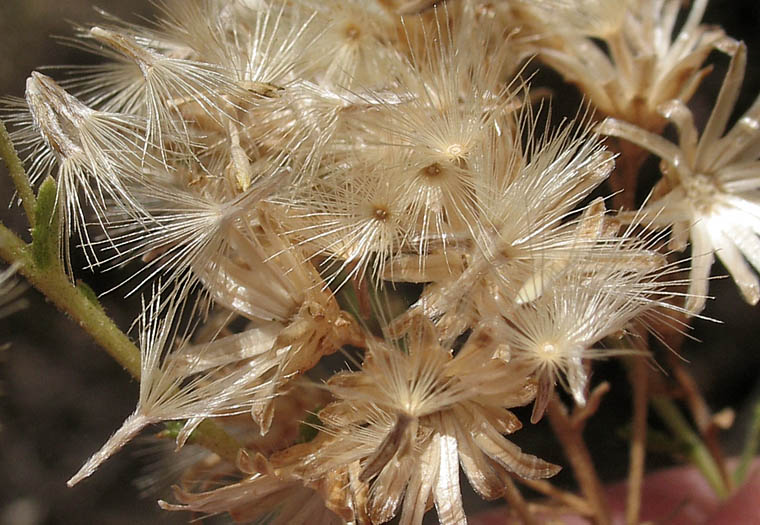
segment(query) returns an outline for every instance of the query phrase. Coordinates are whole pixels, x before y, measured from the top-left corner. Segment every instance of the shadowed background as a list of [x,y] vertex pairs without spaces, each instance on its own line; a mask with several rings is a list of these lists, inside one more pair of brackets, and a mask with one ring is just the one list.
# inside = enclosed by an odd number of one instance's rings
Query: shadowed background
[[[0,362],[0,488],[0,525],[184,523],[188,517],[158,511],[154,498],[141,500],[132,480],[140,474],[141,461],[135,459],[136,446],[131,446],[107,462],[94,477],[68,490],[65,482],[134,409],[138,386],[78,328],[32,291],[27,292],[31,307],[0,322],[0,342],[11,341]],[[704,342],[689,345],[684,352],[714,411],[729,405],[740,414],[736,426],[724,436],[729,452],[737,452],[750,403],[760,397],[758,335],[758,309],[742,304],[733,283],[727,278],[712,282],[711,293],[720,298],[708,304],[706,314],[726,322],[722,325],[698,321],[693,335]],[[54,64],[83,64],[94,59],[51,39],[49,35],[71,35],[70,21],[85,23],[99,20],[92,5],[137,22],[136,14],[149,15],[152,6],[145,0],[121,1],[49,0],[4,0],[0,6],[0,95],[22,96],[26,77],[36,66]],[[619,479],[626,471],[626,442],[609,429],[622,427],[629,409],[628,387],[621,367],[612,362],[598,367],[594,381],[609,377],[614,387],[588,428],[587,438],[602,473],[609,480]],[[749,48],[749,67],[738,109],[744,111],[760,91],[760,40],[753,34],[760,21],[760,7],[755,0],[713,0],[704,22],[723,25],[729,35],[746,41]],[[544,424],[517,432],[514,440],[530,452],[551,461],[565,463],[548,435],[548,427]],[[124,299],[121,290],[102,298],[106,309],[124,329],[129,326],[138,309],[136,298]],[[692,103],[706,117],[728,60],[715,54],[718,65]],[[84,271],[76,274],[99,292],[109,289],[125,277],[117,271],[95,275]],[[17,209],[8,210],[3,204],[0,211],[4,223],[26,236],[26,225]],[[581,98],[565,89],[554,107],[572,114]],[[10,191],[4,181],[0,193],[0,203],[10,202]],[[726,274],[717,265],[713,275]],[[657,464],[663,458],[652,457],[650,464]],[[570,482],[569,472],[564,472],[564,482]],[[0,175],[5,181],[4,165]]]

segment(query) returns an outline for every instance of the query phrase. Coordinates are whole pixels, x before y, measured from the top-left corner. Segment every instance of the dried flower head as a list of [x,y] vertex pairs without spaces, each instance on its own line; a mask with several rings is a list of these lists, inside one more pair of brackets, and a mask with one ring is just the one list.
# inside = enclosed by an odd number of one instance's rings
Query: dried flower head
[[180,366],[181,362],[170,358],[175,341],[174,316],[183,306],[171,297],[165,317],[158,317],[158,310],[165,302],[155,298],[146,304],[141,318],[143,324],[140,334],[141,366],[139,399],[135,410],[122,425],[66,484],[73,486],[92,474],[102,463],[119,450],[147,426],[165,421],[192,420],[180,437],[186,439],[199,422],[206,418],[224,416],[246,412],[256,399],[260,399],[259,392],[266,384],[256,375],[252,375],[244,366],[233,370],[216,368],[197,373]]
[[[17,128],[12,134],[12,138],[21,148],[27,160],[31,160],[30,179],[33,184],[48,175],[53,175],[57,183],[57,203],[61,237],[66,240],[77,234],[83,246],[92,246],[87,228],[87,207],[95,210],[97,222],[104,232],[111,213],[109,204],[138,223],[146,216],[143,207],[131,192],[130,186],[138,177],[140,163],[134,152],[139,143],[143,122],[139,117],[111,112],[94,110],[68,93],[51,78],[35,71],[27,80],[25,101],[7,99],[5,111],[10,114],[8,121]],[[69,243],[61,242],[65,260],[70,271]],[[94,251],[88,250],[85,255],[96,260]]]
[[[679,0],[642,0],[623,2],[610,0],[605,2],[569,2],[593,5],[597,10],[604,4],[614,4],[623,14],[622,25],[601,36],[610,52],[607,54],[582,33],[570,31],[554,33],[540,49],[541,59],[564,75],[566,79],[580,86],[596,108],[607,115],[635,123],[643,128],[659,132],[665,123],[656,109],[660,104],[674,98],[688,102],[709,68],[702,69],[703,62],[715,48],[729,53],[736,43],[722,29],[700,25],[708,0],[693,0],[686,20],[676,34],[675,29],[683,2]],[[571,24],[576,23],[577,17],[570,17]]]
[[531,128],[535,122],[531,116],[525,116],[523,122],[529,132],[530,142],[523,151],[519,136],[504,137],[496,144],[513,153],[505,165],[490,161],[487,182],[478,190],[484,217],[482,229],[473,238],[458,272],[453,272],[426,289],[418,301],[396,324],[403,324],[410,316],[422,313],[437,323],[444,339],[451,341],[479,320],[478,308],[480,297],[493,295],[493,288],[501,283],[513,290],[503,299],[511,303],[528,276],[517,267],[531,267],[535,261],[567,257],[568,252],[592,248],[594,243],[579,243],[574,233],[563,226],[562,222],[578,203],[606,178],[614,165],[611,155],[603,147],[598,137],[591,135],[583,124],[578,132],[569,124],[552,136],[537,137]]
[[717,100],[701,137],[697,131],[692,114],[681,101],[672,101],[659,106],[661,113],[675,125],[679,135],[679,144],[675,145],[661,137],[621,121],[609,119],[600,126],[600,132],[630,140],[662,158],[661,170],[664,176],[654,191],[653,197],[642,211],[654,225],[663,228],[671,226],[671,247],[680,250],[685,249],[687,239],[691,241],[692,265],[686,309],[693,314],[701,312],[707,298],[710,269],[716,255],[722,261],[749,303],[756,304],[760,298],[760,282],[750,266],[760,270],[760,212],[755,193],[760,181],[757,175],[758,159],[760,100],[756,101],[730,131],[725,130],[740,90],[746,64],[746,46],[741,42],[736,48]]
[[382,523],[394,516],[401,506],[401,523],[421,523],[429,498],[434,500],[441,524],[462,523],[464,518],[459,481],[459,462],[472,485],[486,498],[498,498],[505,470],[530,479],[553,476],[559,468],[523,452],[501,435],[520,429],[520,423],[507,408],[525,404],[533,398],[535,391],[522,368],[490,357],[492,349],[471,340],[455,355],[438,345],[436,330],[426,321],[420,319],[406,336],[403,349],[383,341],[371,342],[361,370],[337,374],[329,380],[328,387],[338,400],[318,413],[326,436],[318,457],[308,458],[303,475],[308,477],[359,464],[358,480],[369,485],[367,507],[371,522]]
[[540,0],[533,2],[527,2],[539,18],[546,20],[550,18],[560,21],[560,26],[556,29],[560,32],[568,30],[592,37],[604,38],[619,31],[623,23],[628,7],[632,0]]
[[[174,504],[161,502],[162,508],[212,514],[227,512],[236,521],[279,524],[370,525],[396,520],[405,525],[419,525],[434,505],[441,524],[466,524],[460,469],[480,497],[505,498],[528,515],[511,479],[544,480],[561,468],[527,453],[505,437],[522,427],[513,409],[533,404],[532,424],[539,421],[559,384],[582,406],[566,429],[550,410],[557,437],[567,446],[596,404],[586,400],[591,368],[598,358],[637,351],[646,330],[676,332],[704,305],[710,265],[717,253],[751,303],[760,301],[760,226],[759,205],[760,99],[724,134],[745,69],[746,49],[717,28],[701,25],[708,0],[586,0],[487,1],[373,0],[162,0],[158,22],[145,28],[105,14],[98,25],[81,27],[70,42],[110,61],[75,69],[72,81],[60,85],[38,72],[29,77],[25,99],[6,102],[14,136],[30,162],[31,184],[12,168],[23,206],[36,228],[53,197],[53,181],[47,178],[36,202],[31,187],[49,175],[56,179],[61,245],[78,235],[92,267],[105,263],[139,265],[128,280],[135,290],[152,282],[153,298],[144,305],[140,320],[140,390],[136,410],[69,481],[74,486],[150,424],[175,421],[159,435],[183,447],[191,436],[208,437],[203,419],[215,417],[216,438],[229,433],[217,455],[190,455],[196,463],[179,478]],[[621,196],[600,197],[617,161],[591,123],[595,111],[610,117],[599,129],[644,147],[662,158],[663,179],[641,210],[607,212]],[[522,75],[531,54],[580,87],[589,101],[572,121],[552,122]],[[701,138],[686,105],[709,68],[702,65],[715,48],[732,55],[727,77]],[[692,243],[692,275],[683,281],[663,238],[675,249]],[[620,174],[610,184],[635,182],[639,159],[621,146]],[[588,476],[579,476],[588,505],[565,493],[558,499],[591,508],[606,521]],[[636,385],[636,443],[643,443],[646,394]],[[30,275],[46,238],[40,228],[33,235]],[[668,120],[677,127],[678,146],[658,136]],[[56,264],[43,276],[69,286]],[[531,486],[555,495],[555,488],[542,481]],[[103,233],[92,238],[87,228],[92,221]],[[634,490],[638,458],[631,459]]]
[[164,47],[153,40],[116,26],[94,26],[82,31],[80,46],[114,61],[103,64],[80,69],[78,78],[70,84],[88,103],[102,110],[137,115],[145,119],[145,132],[142,145],[142,158],[155,153],[168,167],[172,153],[186,154],[190,144],[198,138],[194,130],[185,123],[180,110],[187,105],[197,105],[212,121],[221,122],[229,111],[228,107],[238,88],[218,66],[171,56]]
[[166,510],[179,511],[192,511],[212,515],[227,511],[235,521],[241,523],[255,523],[263,521],[272,525],[307,525],[314,523],[329,525],[339,525],[354,524],[352,507],[346,505],[345,486],[349,483],[342,472],[328,474],[324,479],[304,484],[303,480],[293,473],[293,468],[275,467],[260,454],[253,457],[242,455],[238,463],[240,468],[248,474],[247,478],[239,482],[206,492],[192,493],[175,487],[175,497],[183,504],[177,505],[159,501],[159,505]]
[[558,266],[556,260],[544,261],[530,278],[528,282],[543,281],[539,286],[530,286],[535,293],[529,296],[523,295],[518,307],[502,301],[494,305],[501,313],[498,333],[500,342],[508,347],[502,354],[510,362],[523,362],[534,373],[538,383],[538,392],[531,421],[539,421],[558,381],[573,396],[577,404],[585,405],[588,382],[587,360],[635,352],[630,348],[603,349],[597,346],[604,337],[621,334],[630,322],[639,318],[657,307],[670,308],[667,302],[667,281],[659,281],[670,269],[664,257],[641,246],[627,246],[632,239],[621,238],[611,246],[602,241],[589,260],[580,255]]

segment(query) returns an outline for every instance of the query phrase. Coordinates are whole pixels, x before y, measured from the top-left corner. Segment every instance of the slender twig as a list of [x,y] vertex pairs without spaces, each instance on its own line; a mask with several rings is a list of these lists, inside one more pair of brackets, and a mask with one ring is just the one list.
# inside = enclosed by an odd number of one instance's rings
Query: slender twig
[[725,497],[733,485],[733,480],[728,479],[728,469],[717,439],[710,411],[693,378],[679,360],[677,352],[684,340],[684,335],[681,331],[670,329],[660,333],[671,353],[667,354],[669,366],[691,415],[696,424],[696,432],[686,420],[665,388],[657,388],[658,394],[650,395],[650,402],[670,431],[687,449],[688,460],[699,470],[719,497]]
[[[136,379],[140,378],[140,351],[127,335],[123,333],[107,315],[91,294],[82,288],[71,283],[59,264],[41,268],[33,262],[31,248],[5,226],[0,223],[0,256],[9,263],[17,265],[19,273],[25,277],[36,289],[83,328],[100,346]],[[241,445],[219,427],[208,420],[200,425],[191,438],[192,442],[203,446],[226,460],[234,463]]]
[[534,480],[518,477],[514,477],[518,482],[544,495],[548,496],[552,500],[563,504],[576,513],[583,516],[589,516],[593,515],[593,510],[586,500],[570,492],[558,488],[546,480]]
[[626,506],[626,524],[635,525],[639,523],[646,450],[647,412],[648,400],[648,372],[645,356],[634,356],[629,371],[629,378],[633,391],[633,408],[632,435],[629,453],[629,463]]
[[686,403],[698,429],[702,432],[710,426],[711,418],[711,412],[696,383],[683,365],[674,357],[670,356],[669,363],[674,377],[678,383],[685,397]]
[[[541,524],[545,524],[558,525],[565,522],[564,519],[569,515],[574,515],[574,509],[543,502],[531,502],[527,505],[533,516],[540,516]],[[587,523],[585,519],[583,523]]]
[[504,497],[511,509],[514,510],[522,521],[524,525],[538,525],[538,523],[531,512],[519,489],[508,474],[504,474],[502,478],[504,485]]
[[727,462],[718,438],[718,429],[714,423],[711,411],[692,375],[679,361],[671,357],[671,367],[674,376],[685,395],[685,399],[702,439],[707,447],[717,466],[724,483],[729,491],[733,489],[733,481],[728,469]]
[[34,227],[35,223],[34,211],[36,204],[36,200],[27,175],[22,163],[13,145],[4,123],[0,119],[0,156],[8,167],[9,174],[13,182],[27,217],[30,227]]
[[585,497],[593,511],[593,520],[600,525],[611,525],[610,511],[605,496],[603,487],[594,467],[591,456],[582,435],[585,422],[593,413],[588,407],[597,408],[602,395],[609,389],[609,385],[604,383],[596,388],[589,397],[587,407],[578,411],[571,417],[562,403],[556,395],[550,401],[548,407],[548,417],[555,434],[563,448],[565,454],[572,466],[574,475]]
[[597,411],[605,394],[609,392],[610,386],[608,382],[603,382],[596,387],[589,395],[586,404],[583,406],[576,406],[570,416],[570,423],[581,431],[585,428],[586,423]]
[[651,401],[652,405],[662,420],[674,436],[678,438],[687,448],[687,453],[690,460],[700,471],[719,498],[723,499],[727,497],[729,491],[725,483],[719,467],[714,458],[704,443],[686,420],[677,406],[671,399],[661,396],[652,396]]
[[647,151],[633,144],[623,140],[609,139],[607,145],[614,152],[620,153],[616,158],[616,166],[608,181],[614,194],[612,201],[613,207],[618,210],[636,210],[636,193],[641,167],[649,155]]

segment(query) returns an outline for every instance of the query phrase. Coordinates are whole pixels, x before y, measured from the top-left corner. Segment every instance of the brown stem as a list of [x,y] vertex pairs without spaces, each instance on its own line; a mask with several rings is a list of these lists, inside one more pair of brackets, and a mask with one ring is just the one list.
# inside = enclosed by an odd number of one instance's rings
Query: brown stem
[[524,525],[538,525],[527,503],[523,497],[519,489],[508,474],[501,475],[504,485],[504,497],[511,509],[515,510],[522,521]]
[[631,525],[638,525],[641,506],[641,498],[646,452],[647,412],[648,402],[648,372],[645,356],[634,356],[632,360],[632,365],[629,369],[629,378],[633,391],[633,410],[632,435],[629,456],[629,464],[626,509],[626,524]]
[[528,507],[533,516],[541,516],[542,519],[541,524],[557,524],[564,523],[563,518],[574,513],[573,509],[546,503],[536,502],[530,502]]
[[632,143],[614,138],[609,138],[607,143],[611,151],[618,153],[615,170],[608,179],[611,189],[615,194],[612,200],[613,207],[618,210],[624,209],[629,210],[636,210],[636,195],[641,167],[649,155],[647,151]]
[[604,395],[610,390],[610,386],[608,382],[603,382],[596,387],[589,395],[585,406],[576,406],[570,418],[570,423],[582,432],[588,419],[590,419],[597,411]]
[[566,506],[574,512],[583,516],[589,516],[593,515],[593,511],[586,500],[570,492],[565,491],[556,487],[546,480],[532,480],[519,477],[515,477],[517,481],[529,488],[547,496],[553,500]]
[[[718,439],[718,428],[714,423],[712,413],[696,382],[679,357],[678,353],[682,346],[685,336],[682,324],[679,329],[679,324],[663,325],[660,331],[661,340],[670,351],[667,355],[669,367],[678,385],[691,414],[701,438],[717,466],[720,476],[728,490],[733,489],[733,480],[728,468],[725,457]],[[689,323],[689,319],[683,318],[683,324]]]
[[565,454],[572,466],[574,475],[585,497],[593,511],[593,520],[600,525],[611,525],[611,516],[602,484],[597,474],[590,454],[582,435],[585,422],[593,413],[587,406],[598,407],[599,399],[609,388],[609,384],[603,383],[591,393],[586,409],[579,410],[571,417],[555,393],[548,406],[548,417],[554,432],[561,444]]
[[729,490],[733,489],[733,480],[728,468],[725,456],[718,438],[718,428],[714,423],[711,411],[700,391],[696,382],[687,369],[676,358],[670,357],[670,366],[674,376],[685,396],[685,400],[699,432],[707,448],[717,464],[721,477]]
[[710,426],[711,420],[711,412],[706,402],[700,392],[698,386],[693,378],[682,364],[673,355],[669,359],[669,363],[673,376],[676,380],[684,396],[687,404],[697,426],[701,433]]

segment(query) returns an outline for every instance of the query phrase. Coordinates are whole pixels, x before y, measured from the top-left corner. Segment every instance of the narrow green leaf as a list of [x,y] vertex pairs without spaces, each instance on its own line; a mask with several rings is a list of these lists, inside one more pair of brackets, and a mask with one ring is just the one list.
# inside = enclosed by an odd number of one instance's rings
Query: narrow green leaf
[[751,465],[760,448],[760,402],[758,402],[753,409],[753,414],[749,430],[741,457],[739,465],[734,473],[734,480],[737,485],[741,485],[745,481]]
[[59,244],[58,219],[56,211],[57,189],[55,181],[52,177],[48,176],[41,185],[37,197],[35,209],[35,225],[32,231],[32,257],[35,265],[40,269],[47,269],[58,260],[59,252]]
[[98,299],[97,295],[92,288],[83,281],[78,279],[77,284],[77,288],[81,294],[95,306],[102,311],[102,306]]
[[663,422],[678,441],[685,447],[689,461],[700,471],[719,499],[724,500],[729,494],[728,488],[724,482],[719,468],[712,455],[697,433],[693,429],[673,400],[663,396],[655,396],[650,399],[651,404]]

